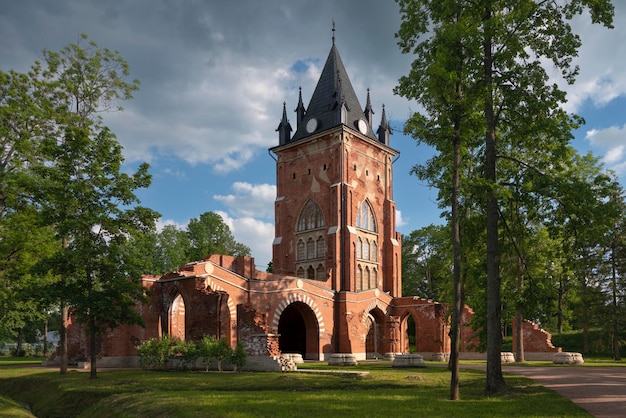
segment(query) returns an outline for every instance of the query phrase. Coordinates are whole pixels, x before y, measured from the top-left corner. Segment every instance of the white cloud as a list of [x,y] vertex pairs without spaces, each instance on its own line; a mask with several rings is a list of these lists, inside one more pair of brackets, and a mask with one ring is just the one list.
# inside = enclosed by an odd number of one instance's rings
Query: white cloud
[[615,125],[605,129],[594,129],[587,131],[585,138],[589,141],[590,144],[604,153],[603,161],[606,165],[608,169],[612,170],[619,176],[626,172],[626,124],[621,127]]
[[603,159],[605,163],[609,164],[621,161],[624,156],[624,145],[622,145],[617,147],[613,148],[608,151]]
[[400,210],[396,209],[396,227],[399,228],[405,225],[406,223],[402,217],[402,214]]
[[272,258],[272,244],[275,232],[273,223],[263,221],[249,217],[234,218],[222,211],[216,211],[222,218],[225,224],[228,225],[236,240],[246,245],[250,248],[258,269],[265,270],[266,266]]
[[272,218],[274,213],[274,202],[276,195],[276,186],[268,184],[252,184],[245,182],[236,182],[231,186],[236,194],[222,195],[214,195],[213,198],[228,206],[229,210],[237,216],[263,218]]
[[559,83],[568,94],[567,110],[575,113],[586,100],[590,100],[595,106],[602,107],[617,97],[626,95],[626,68],[623,64],[623,58],[626,54],[626,43],[622,41],[626,38],[626,26],[620,23],[626,19],[626,2],[615,2],[614,29],[608,29],[601,25],[592,23],[588,14],[576,17],[572,22],[573,31],[580,35],[582,44],[578,56],[572,63],[580,66],[580,72],[574,85],[566,85]]
[[587,132],[585,138],[589,141],[591,145],[604,149],[610,149],[618,147],[626,142],[626,124],[621,127],[617,126],[613,126],[603,129],[592,129]]

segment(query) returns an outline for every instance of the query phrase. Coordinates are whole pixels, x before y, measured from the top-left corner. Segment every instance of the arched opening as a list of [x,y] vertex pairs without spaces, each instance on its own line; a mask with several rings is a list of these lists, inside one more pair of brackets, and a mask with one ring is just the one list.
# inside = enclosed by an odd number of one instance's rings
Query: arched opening
[[377,308],[370,311],[367,316],[367,324],[368,330],[366,340],[366,358],[382,358],[383,345],[384,327],[383,327],[385,315]]
[[403,351],[412,353],[417,351],[416,340],[417,342],[417,325],[415,320],[412,315],[408,314],[404,319],[404,323],[402,325],[402,329],[405,330],[404,335],[403,341],[401,343],[401,347],[403,347]]
[[168,334],[172,337],[180,339],[185,341],[185,304],[181,294],[178,294],[172,303],[169,314],[169,327]]
[[301,354],[304,359],[318,360],[319,356],[319,327],[314,313],[309,306],[301,302],[294,302],[285,308],[281,314],[278,326],[279,340],[279,347],[282,353],[294,353]]

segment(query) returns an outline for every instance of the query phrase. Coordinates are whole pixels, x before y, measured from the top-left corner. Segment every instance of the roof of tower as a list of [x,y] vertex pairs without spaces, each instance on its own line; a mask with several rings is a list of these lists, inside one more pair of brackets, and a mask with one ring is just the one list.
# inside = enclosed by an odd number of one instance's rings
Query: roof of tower
[[[317,132],[323,131],[343,124],[359,131],[358,120],[366,121],[364,112],[356,95],[333,39],[333,43],[319,80],[307,108],[302,123],[298,125],[297,129],[291,141],[296,141]],[[366,122],[365,135],[373,140],[377,139],[370,125]],[[342,112],[341,107],[345,105],[345,118],[338,117]],[[314,118],[316,122],[308,123]]]

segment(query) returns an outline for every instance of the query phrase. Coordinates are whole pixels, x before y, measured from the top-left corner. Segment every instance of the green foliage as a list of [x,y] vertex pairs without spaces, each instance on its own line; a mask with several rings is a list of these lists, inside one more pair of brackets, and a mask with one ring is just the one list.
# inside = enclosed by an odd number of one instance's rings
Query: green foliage
[[[486,323],[488,367],[487,391],[496,393],[504,386],[500,364],[503,279],[516,282],[518,295],[525,293],[525,278],[536,273],[529,261],[533,234],[554,207],[550,186],[558,183],[561,167],[568,166],[570,153],[567,144],[582,119],[569,115],[563,108],[565,93],[549,81],[545,61],[550,62],[568,84],[574,82],[579,69],[571,64],[581,44],[568,21],[587,10],[593,21],[612,28],[613,6],[609,0],[573,0],[562,2],[539,2],[532,0],[504,2],[452,0],[395,0],[399,4],[402,22],[397,35],[402,52],[415,55],[409,74],[400,78],[395,92],[420,104],[425,111],[413,114],[405,124],[405,133],[436,148],[439,154],[422,166],[416,166],[413,172],[440,188],[439,200],[442,207],[451,206],[456,221],[457,203],[460,222],[473,221],[477,213],[485,219],[484,284],[472,288],[486,288],[482,316]],[[459,240],[455,240],[455,283],[459,283],[459,264],[471,251],[458,251]],[[524,298],[511,295],[509,304],[518,309],[526,305]],[[481,240],[465,235],[461,245],[474,245]],[[501,270],[501,255],[509,257],[509,272]],[[475,310],[481,311],[483,307],[474,304]],[[502,241],[503,232],[509,242]],[[456,236],[457,224],[452,223]]]
[[143,368],[155,368],[159,369],[163,368],[170,357],[171,346],[173,345],[173,339],[166,335],[161,338],[152,338],[145,341],[143,343],[136,347],[140,361],[140,366]]
[[188,260],[201,260],[212,254],[222,254],[238,256],[246,255],[250,255],[250,249],[244,245],[236,242],[229,228],[224,222],[219,214],[212,212],[205,212],[197,218],[192,218],[187,225],[187,231],[190,242],[190,248],[187,256]]
[[230,359],[230,362],[233,366],[234,371],[240,371],[246,365],[247,361],[247,354],[243,342],[238,341],[235,348],[232,352]]
[[217,339],[213,336],[206,335],[197,343],[198,353],[199,357],[201,358],[205,366],[205,370],[208,372],[211,360],[214,356],[214,351],[213,347],[217,344]]
[[199,342],[185,341],[165,335],[161,338],[153,338],[145,341],[137,347],[141,367],[145,369],[160,369],[171,368],[186,369],[193,366],[200,358],[204,364],[207,372],[212,360],[216,361],[217,368],[221,373],[223,361],[229,361],[236,371],[246,365],[247,357],[243,344],[238,343],[234,351],[225,338],[218,339],[213,336],[204,336]]
[[212,355],[216,360],[218,371],[222,372],[222,367],[223,361],[232,358],[233,350],[230,345],[225,338],[220,338],[212,347]]
[[452,254],[450,229],[446,226],[431,225],[412,232],[408,235],[403,237],[402,248],[402,263],[403,295],[415,295],[444,302],[450,301]]
[[102,123],[101,112],[122,109],[119,103],[130,98],[138,88],[138,80],[128,81],[129,67],[119,53],[97,45],[83,34],[78,43],[68,45],[58,52],[43,50],[44,64],[35,63],[28,74],[0,73],[0,141],[4,145],[0,157],[0,231],[3,235],[0,251],[0,259],[7,260],[7,264],[0,266],[0,284],[14,276],[28,278],[28,285],[22,280],[8,292],[0,293],[0,303],[15,300],[14,306],[6,306],[7,319],[3,331],[20,329],[34,320],[41,320],[53,304],[71,308],[80,322],[87,325],[94,351],[96,334],[124,323],[142,323],[134,309],[136,302],[145,300],[138,278],[136,262],[121,251],[127,238],[152,230],[157,212],[141,207],[133,191],[151,184],[147,164],[141,164],[135,173],[129,174],[122,170],[122,150],[113,133]]

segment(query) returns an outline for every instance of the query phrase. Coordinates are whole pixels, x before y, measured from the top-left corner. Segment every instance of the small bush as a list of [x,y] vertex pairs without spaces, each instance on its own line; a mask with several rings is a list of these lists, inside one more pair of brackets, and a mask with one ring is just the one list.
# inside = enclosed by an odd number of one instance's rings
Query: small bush
[[244,347],[243,342],[239,341],[236,346],[231,355],[230,361],[233,366],[234,371],[240,371],[242,367],[244,367],[247,361],[247,354]]
[[209,369],[210,363],[213,356],[214,348],[213,348],[217,343],[217,339],[212,336],[204,336],[202,340],[197,343],[197,348],[198,356],[202,359],[205,366],[205,370],[208,371]]
[[173,342],[169,336],[165,335],[162,339],[157,338],[153,338],[145,341],[137,347],[137,349],[140,359],[140,366],[143,368],[156,368],[158,369],[163,368],[170,357],[170,347]]
[[222,362],[227,359],[231,358],[233,351],[231,347],[225,338],[221,338],[212,348],[212,357],[216,358],[218,370],[221,372],[222,370]]

